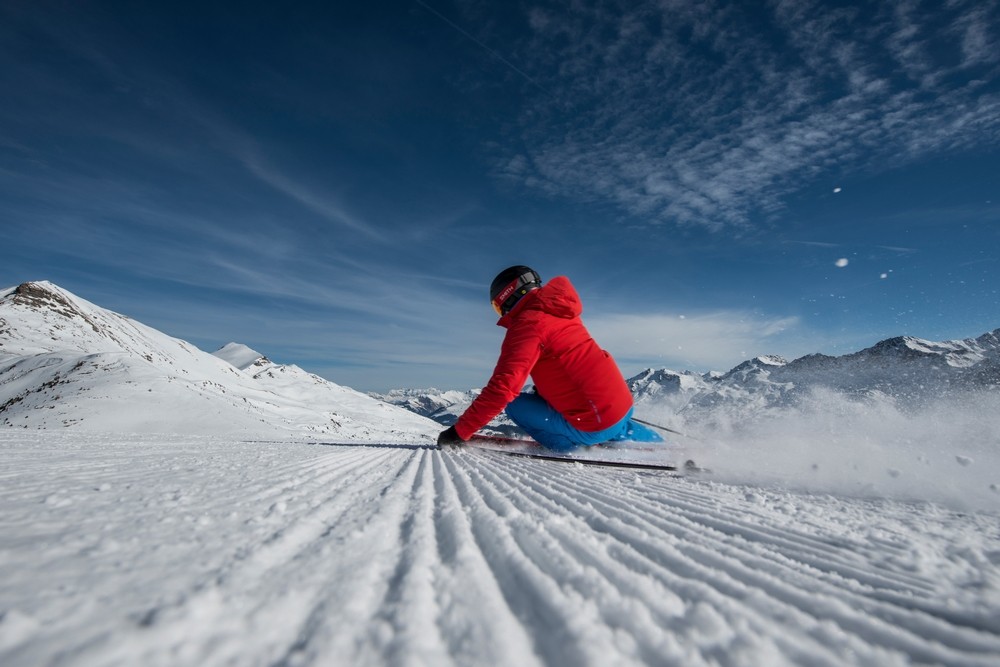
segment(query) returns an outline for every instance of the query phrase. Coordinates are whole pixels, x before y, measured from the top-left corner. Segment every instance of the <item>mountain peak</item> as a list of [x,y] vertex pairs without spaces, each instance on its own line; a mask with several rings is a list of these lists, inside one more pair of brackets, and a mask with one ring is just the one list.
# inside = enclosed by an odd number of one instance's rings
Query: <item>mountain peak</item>
[[729,371],[722,377],[727,378],[739,375],[745,376],[749,374],[756,374],[784,366],[788,363],[783,357],[776,355],[762,355],[746,361],[745,361]]
[[660,369],[648,368],[633,376],[627,379],[627,383],[631,384],[636,383],[668,383],[675,382],[677,377],[681,374],[669,369],[663,368]]
[[10,304],[43,314],[50,313],[69,319],[78,319],[84,322],[97,333],[101,332],[100,326],[74,300],[71,295],[49,281],[32,281],[21,284],[6,293],[3,300]]
[[78,308],[53,284],[47,281],[24,282],[15,288],[10,294],[12,303],[32,308],[51,310],[68,317],[81,314]]
[[63,302],[67,301],[65,297],[59,293],[59,288],[49,281],[29,281],[21,284],[14,288],[10,293],[17,302],[24,304],[30,304],[47,301],[52,301]]
[[909,361],[926,360],[933,361],[939,359],[948,365],[955,367],[968,367],[981,361],[990,349],[995,349],[998,339],[987,333],[978,339],[952,340],[937,342],[909,336],[899,336],[884,340],[871,347],[849,356],[861,358],[886,358],[890,357]]
[[987,333],[975,339],[976,343],[982,346],[995,348],[1000,347],[1000,328]]
[[926,342],[913,336],[898,336],[883,340],[873,346],[868,350],[882,352],[897,352],[907,354],[911,352],[922,352],[926,346]]
[[241,343],[231,342],[211,354],[241,370],[245,370],[257,363],[262,361],[266,363],[270,363],[266,356]]

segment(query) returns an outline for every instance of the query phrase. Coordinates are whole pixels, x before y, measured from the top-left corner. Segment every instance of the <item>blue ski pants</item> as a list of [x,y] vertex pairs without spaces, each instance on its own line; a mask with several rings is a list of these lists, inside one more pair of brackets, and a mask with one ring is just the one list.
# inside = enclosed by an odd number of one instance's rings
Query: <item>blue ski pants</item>
[[582,431],[574,427],[559,413],[540,396],[534,393],[522,393],[506,407],[506,414],[534,439],[546,448],[559,451],[567,451],[582,446],[590,446],[611,441],[662,442],[660,435],[651,429],[633,420],[631,409],[620,421],[608,428],[598,431]]

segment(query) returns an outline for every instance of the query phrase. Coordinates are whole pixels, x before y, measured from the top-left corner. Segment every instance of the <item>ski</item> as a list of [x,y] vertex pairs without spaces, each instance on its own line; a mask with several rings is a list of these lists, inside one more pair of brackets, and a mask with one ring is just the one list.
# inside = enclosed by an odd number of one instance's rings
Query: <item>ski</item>
[[[601,445],[565,453],[546,449],[534,440],[499,436],[473,435],[463,446],[483,450],[492,451],[505,455],[539,460],[597,466],[686,473],[703,472],[691,459],[680,466],[646,458],[650,452],[663,455],[664,449],[644,447],[630,450],[619,446],[609,445]],[[630,452],[641,457],[634,460],[621,456]]]
[[677,466],[670,464],[660,464],[611,460],[592,459],[576,456],[562,456],[555,454],[544,454],[540,452],[526,452],[514,450],[507,451],[501,450],[489,450],[508,456],[535,459],[533,460],[552,461],[566,463],[574,463],[591,466],[640,469],[645,470],[656,470],[676,472],[680,470]]

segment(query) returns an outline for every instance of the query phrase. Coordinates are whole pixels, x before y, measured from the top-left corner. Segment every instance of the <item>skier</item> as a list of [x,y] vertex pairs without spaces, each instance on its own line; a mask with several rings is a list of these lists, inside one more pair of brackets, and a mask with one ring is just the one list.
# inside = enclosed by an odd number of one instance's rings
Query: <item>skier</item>
[[[485,388],[453,425],[439,435],[438,445],[457,445],[467,440],[504,409],[509,417],[539,443],[548,448],[563,451],[610,441],[626,440],[646,442],[662,441],[658,433],[632,420],[633,400],[626,382],[612,357],[598,346],[581,322],[582,304],[575,289],[565,276],[556,277],[543,286],[539,274],[527,266],[517,265],[500,272],[490,286],[490,300],[500,319],[497,324],[507,329],[495,369]],[[520,393],[530,374],[535,386],[535,393]]]

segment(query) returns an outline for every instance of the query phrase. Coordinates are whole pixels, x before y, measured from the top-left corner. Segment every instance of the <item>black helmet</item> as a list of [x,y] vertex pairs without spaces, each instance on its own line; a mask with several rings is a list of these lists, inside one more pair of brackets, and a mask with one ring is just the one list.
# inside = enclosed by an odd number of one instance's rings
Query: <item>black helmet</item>
[[491,284],[490,291],[490,299],[493,306],[499,315],[506,315],[523,296],[534,289],[541,287],[542,281],[538,273],[526,266],[519,265],[508,268],[498,274]]

